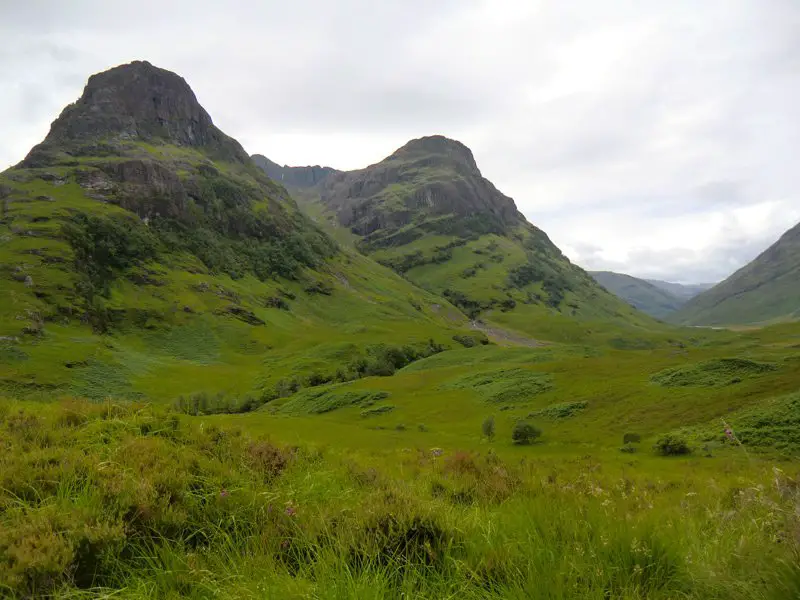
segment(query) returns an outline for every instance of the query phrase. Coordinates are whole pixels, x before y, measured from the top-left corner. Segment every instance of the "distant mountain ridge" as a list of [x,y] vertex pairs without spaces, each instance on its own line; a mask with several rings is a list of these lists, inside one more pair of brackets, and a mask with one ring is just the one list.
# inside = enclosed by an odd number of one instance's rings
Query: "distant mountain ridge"
[[251,158],[255,164],[265,171],[269,177],[285,186],[292,188],[305,188],[312,187],[320,183],[328,177],[332,175],[341,173],[341,171],[328,167],[323,167],[318,165],[301,167],[281,166],[264,156],[259,154],[254,154]]
[[669,319],[676,323],[694,325],[724,325],[757,324],[778,320],[800,319],[800,222],[783,234],[781,238],[755,259],[722,282],[691,300],[679,311]]
[[715,283],[683,284],[653,279],[644,279],[644,281],[662,289],[674,296],[686,301],[713,287]]
[[662,319],[679,309],[683,305],[683,300],[665,289],[648,281],[623,274],[605,271],[596,271],[589,274],[608,290],[638,309],[657,318]]

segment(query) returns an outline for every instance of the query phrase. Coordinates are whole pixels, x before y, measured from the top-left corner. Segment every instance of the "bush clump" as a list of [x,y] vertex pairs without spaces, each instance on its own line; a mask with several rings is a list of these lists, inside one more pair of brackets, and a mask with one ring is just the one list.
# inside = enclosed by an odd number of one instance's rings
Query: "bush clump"
[[384,405],[373,408],[366,409],[361,411],[360,415],[362,418],[366,418],[380,415],[385,414],[394,410],[395,406],[391,405]]
[[528,418],[541,417],[557,420],[571,417],[577,414],[589,406],[587,401],[577,401],[554,404],[540,410],[532,412],[528,415]]
[[524,402],[553,388],[551,375],[520,368],[487,371],[463,376],[448,383],[444,387],[450,389],[466,389],[476,392],[489,402],[495,403]]
[[671,456],[686,455],[690,453],[691,449],[686,438],[674,433],[669,433],[661,436],[656,442],[654,448],[657,454],[664,456]]
[[236,396],[230,397],[221,392],[214,394],[202,391],[185,396],[180,395],[174,404],[174,409],[179,412],[194,416],[218,414],[236,414],[249,412],[256,409],[262,405],[261,401],[252,395]]
[[514,427],[512,431],[512,440],[514,444],[521,445],[529,445],[532,443],[542,435],[542,431],[535,426],[525,421],[519,421]]
[[358,406],[362,408],[366,408],[389,396],[389,392],[364,390],[341,390],[338,385],[306,389],[295,395],[280,408],[281,412],[291,414],[322,414],[350,406]]
[[641,442],[641,435],[634,433],[626,433],[623,437],[623,444],[637,444]]
[[706,387],[725,386],[740,383],[745,379],[761,375],[776,370],[776,365],[769,363],[763,363],[741,358],[721,358],[681,367],[668,368],[657,373],[650,378],[652,382],[665,387],[687,387],[691,386]]
[[494,416],[488,416],[482,424],[482,433],[490,442],[494,439],[495,435],[495,421]]
[[488,345],[490,342],[486,335],[482,333],[477,333],[475,334],[457,334],[452,337],[453,340],[466,348],[471,348],[480,345]]

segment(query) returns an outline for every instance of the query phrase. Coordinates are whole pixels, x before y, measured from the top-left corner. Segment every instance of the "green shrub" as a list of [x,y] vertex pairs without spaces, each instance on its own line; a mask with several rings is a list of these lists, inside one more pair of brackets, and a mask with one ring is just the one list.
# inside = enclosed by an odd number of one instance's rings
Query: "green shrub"
[[674,433],[662,435],[656,442],[654,448],[657,454],[664,456],[668,456],[685,455],[691,452],[688,442],[684,437]]
[[384,405],[377,407],[368,409],[361,411],[360,415],[362,418],[366,418],[380,415],[385,414],[394,410],[395,406],[391,405]]
[[626,433],[623,437],[623,444],[632,444],[641,442],[641,435],[634,433]]
[[358,406],[362,408],[366,408],[389,396],[389,392],[364,390],[341,390],[339,384],[304,390],[295,395],[281,407],[281,412],[291,414],[322,414],[350,406]]
[[367,347],[365,355],[348,364],[347,368],[355,374],[355,378],[370,376],[391,376],[398,370],[416,361],[444,351],[446,347],[431,339],[424,344],[397,346],[392,346],[385,344],[376,344]]
[[329,283],[322,281],[314,281],[305,288],[304,288],[307,293],[311,295],[325,295],[330,296],[333,292],[333,287]]
[[707,387],[734,385],[743,381],[743,379],[759,376],[777,369],[776,365],[739,358],[720,358],[681,367],[668,368],[657,373],[650,378],[652,382],[665,387],[686,387],[690,386]]
[[457,334],[452,337],[453,340],[466,348],[471,348],[480,345],[488,345],[490,342],[487,336],[482,333],[476,333],[474,334]]
[[221,392],[212,394],[203,391],[190,394],[188,397],[180,395],[173,405],[176,411],[193,416],[217,414],[236,414],[250,412],[260,407],[264,402],[251,395],[237,396],[230,397]]
[[266,308],[277,308],[277,309],[289,311],[290,307],[284,298],[277,296],[273,296],[266,298],[264,303]]
[[510,369],[499,369],[462,376],[444,385],[445,389],[463,389],[473,391],[482,396],[486,401],[494,403],[524,402],[551,389],[553,385],[551,375],[522,368],[512,368]]
[[119,271],[129,268],[137,264],[153,259],[156,255],[158,245],[157,241],[148,228],[134,218],[117,218],[88,215],[82,213],[75,216],[62,227],[62,234],[73,250],[75,268],[82,277],[80,284],[82,295],[89,300],[95,293],[104,296],[108,296],[111,283]]
[[552,419],[562,419],[571,417],[577,414],[583,410],[588,406],[588,402],[584,401],[577,401],[573,402],[569,402],[554,404],[537,411],[532,412],[528,414],[528,418],[541,417]]
[[517,422],[512,431],[512,440],[514,444],[521,445],[528,445],[532,443],[542,435],[542,431],[534,425],[524,421]]
[[488,416],[482,424],[482,434],[490,441],[494,440],[495,434],[495,421],[494,416]]

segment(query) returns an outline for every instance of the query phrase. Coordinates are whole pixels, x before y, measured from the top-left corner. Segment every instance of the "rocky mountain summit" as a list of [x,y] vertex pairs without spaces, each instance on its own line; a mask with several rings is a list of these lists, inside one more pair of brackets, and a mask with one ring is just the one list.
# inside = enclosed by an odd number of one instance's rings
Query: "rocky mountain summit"
[[210,116],[199,103],[193,91],[184,79],[175,73],[156,67],[145,61],[135,61],[92,76],[78,101],[66,107],[54,122],[46,139],[32,150],[20,166],[27,167],[44,166],[53,162],[53,155],[61,152],[76,156],[117,153],[128,142],[166,143],[203,150],[212,158],[243,163],[248,161],[249,157],[238,142],[215,127]]
[[433,233],[499,233],[524,221],[512,199],[499,192],[492,183],[482,176],[470,149],[460,142],[438,135],[412,140],[381,162],[358,171],[332,174],[322,182],[321,201],[336,214],[341,224],[358,234],[372,239],[389,237],[412,224]]

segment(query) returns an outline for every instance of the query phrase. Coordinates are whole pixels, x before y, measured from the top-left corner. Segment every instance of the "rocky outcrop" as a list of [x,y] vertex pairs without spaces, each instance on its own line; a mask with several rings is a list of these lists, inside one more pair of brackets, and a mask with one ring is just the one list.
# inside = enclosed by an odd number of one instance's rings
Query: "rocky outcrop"
[[332,175],[342,173],[330,167],[314,166],[295,167],[285,166],[281,166],[262,155],[256,154],[251,157],[254,163],[266,173],[269,177],[285,186],[292,188],[308,188],[316,186]]
[[245,162],[250,159],[239,143],[216,128],[209,115],[198,102],[187,82],[175,73],[156,67],[145,61],[136,61],[92,76],[89,80],[80,99],[65,108],[53,123],[46,139],[32,150],[21,165],[29,167],[46,165],[52,161],[52,154],[60,152],[76,156],[100,156],[117,154],[121,144],[132,141],[159,142],[201,149],[217,160]]
[[156,216],[186,220],[188,194],[183,182],[172,169],[159,162],[147,160],[133,159],[125,161],[117,161],[103,164],[97,169],[76,172],[76,180],[87,192],[97,198],[111,201],[136,214],[144,220]]

